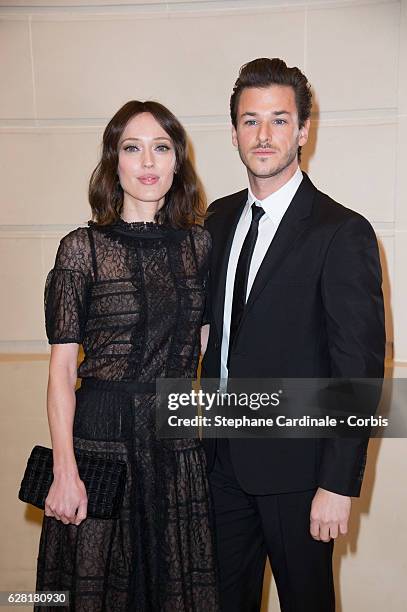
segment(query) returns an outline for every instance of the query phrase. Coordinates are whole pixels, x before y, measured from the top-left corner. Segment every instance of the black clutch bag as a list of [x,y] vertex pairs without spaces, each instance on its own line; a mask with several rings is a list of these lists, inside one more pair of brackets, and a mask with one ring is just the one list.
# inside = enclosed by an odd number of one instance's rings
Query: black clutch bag
[[[87,516],[94,518],[109,519],[117,518],[123,501],[126,472],[126,464],[122,461],[96,457],[86,452],[75,449],[75,455],[80,477],[86,488],[88,500]],[[53,458],[52,449],[41,446],[35,446],[32,451],[22,480],[18,497],[22,501],[33,505],[44,510],[46,497],[53,480]]]

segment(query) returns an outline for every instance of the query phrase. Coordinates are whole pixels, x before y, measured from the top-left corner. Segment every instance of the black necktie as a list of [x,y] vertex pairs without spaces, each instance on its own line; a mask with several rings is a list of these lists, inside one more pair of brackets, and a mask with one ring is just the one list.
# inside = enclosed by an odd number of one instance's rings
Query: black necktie
[[242,246],[237,265],[234,284],[233,295],[229,340],[229,347],[227,364],[229,368],[230,354],[234,339],[240,323],[244,310],[246,302],[247,285],[251,259],[253,254],[254,249],[258,234],[258,227],[260,219],[265,212],[263,208],[253,203],[251,208],[252,214],[252,219],[250,227]]

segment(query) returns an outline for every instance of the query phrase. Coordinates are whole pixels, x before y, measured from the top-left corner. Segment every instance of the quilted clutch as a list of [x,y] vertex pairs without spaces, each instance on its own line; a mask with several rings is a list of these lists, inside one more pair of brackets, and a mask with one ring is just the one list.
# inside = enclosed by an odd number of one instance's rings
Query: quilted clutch
[[[75,449],[75,455],[80,477],[86,488],[88,500],[87,516],[94,518],[109,519],[117,518],[123,501],[126,472],[126,464],[122,461],[96,457],[91,454]],[[22,501],[29,503],[44,510],[45,500],[53,480],[53,458],[52,449],[37,445],[33,449],[28,460],[26,469],[22,480],[18,497]]]

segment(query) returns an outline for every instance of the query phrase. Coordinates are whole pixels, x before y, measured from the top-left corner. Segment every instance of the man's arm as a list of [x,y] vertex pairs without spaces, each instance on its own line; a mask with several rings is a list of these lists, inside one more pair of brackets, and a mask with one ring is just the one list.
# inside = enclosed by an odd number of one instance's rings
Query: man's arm
[[[385,337],[383,299],[381,288],[382,277],[376,237],[371,226],[363,217],[355,214],[344,222],[333,238],[325,261],[321,287],[325,313],[331,364],[331,374],[333,378],[382,378],[384,369]],[[319,478],[319,488],[314,498],[311,511],[311,534],[316,539],[328,540],[346,532],[351,503],[350,496],[359,496],[365,465],[368,439],[339,438],[325,440]]]

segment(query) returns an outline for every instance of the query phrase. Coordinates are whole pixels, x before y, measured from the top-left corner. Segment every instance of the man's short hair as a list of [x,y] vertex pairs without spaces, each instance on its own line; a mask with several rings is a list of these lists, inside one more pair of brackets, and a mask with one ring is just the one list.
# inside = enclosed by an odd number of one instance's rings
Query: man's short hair
[[240,68],[239,75],[235,83],[230,101],[230,111],[232,123],[235,128],[237,127],[237,115],[240,96],[243,90],[247,88],[265,88],[272,85],[289,86],[294,90],[300,128],[304,126],[305,121],[311,116],[312,96],[310,85],[304,74],[296,67],[288,67],[284,61],[278,58],[259,58],[245,64]]

